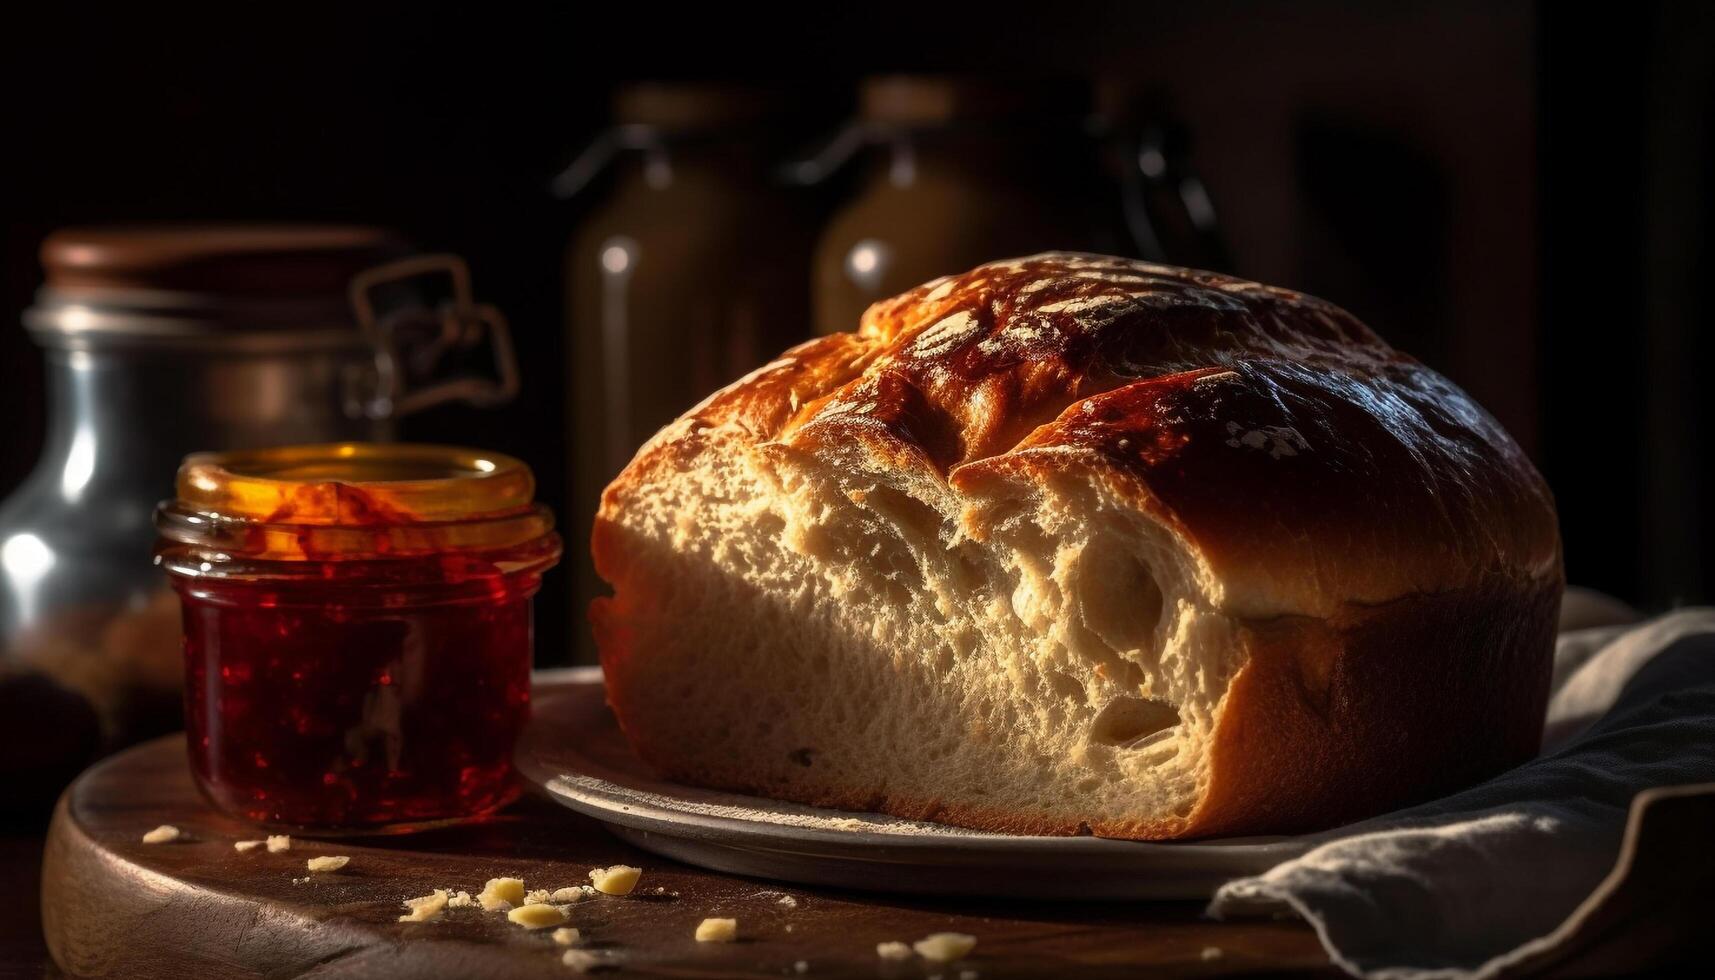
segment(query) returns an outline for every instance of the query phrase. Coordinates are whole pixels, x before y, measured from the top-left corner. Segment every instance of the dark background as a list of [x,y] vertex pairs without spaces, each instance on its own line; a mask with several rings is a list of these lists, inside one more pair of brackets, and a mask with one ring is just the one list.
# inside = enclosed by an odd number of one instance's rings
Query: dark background
[[[201,219],[347,221],[394,226],[425,247],[469,258],[479,293],[510,314],[524,364],[524,397],[495,413],[448,407],[411,421],[404,436],[482,445],[523,456],[537,468],[545,500],[564,510],[565,385],[562,256],[578,212],[548,196],[547,182],[601,127],[610,90],[625,79],[737,79],[782,82],[820,95],[830,132],[848,112],[852,83],[874,71],[1058,72],[1151,87],[1192,128],[1196,163],[1223,218],[1238,274],[1316,293],[1350,308],[1393,342],[1449,374],[1501,418],[1543,469],[1559,498],[1569,578],[1651,608],[1711,598],[1707,534],[1710,319],[1715,24],[1710,5],[1215,3],[1183,6],[1117,2],[1044,4],[1022,14],[1003,5],[813,4],[741,20],[720,5],[698,8],[461,5],[438,13],[421,5],[234,6],[170,15],[150,5],[9,12],[0,43],[5,82],[0,210],[5,219],[0,338],[0,494],[26,474],[39,450],[43,423],[40,358],[16,322],[40,280],[35,251],[43,234],[65,224]],[[564,615],[543,614],[543,661],[561,659]],[[564,610],[564,582],[554,581],[543,599]],[[565,516],[575,547],[588,515]]]

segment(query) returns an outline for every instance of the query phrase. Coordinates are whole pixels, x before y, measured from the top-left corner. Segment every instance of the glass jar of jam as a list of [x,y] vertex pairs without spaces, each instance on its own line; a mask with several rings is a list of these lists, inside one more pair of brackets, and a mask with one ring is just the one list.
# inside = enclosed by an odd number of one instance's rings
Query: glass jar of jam
[[176,498],[157,509],[158,555],[182,601],[186,667],[186,723],[192,772],[206,796],[225,811],[259,823],[324,831],[398,831],[482,816],[517,796],[511,753],[528,716],[532,649],[532,596],[562,550],[549,510],[533,501],[534,479],[525,463],[505,456],[452,447],[348,443],[191,455],[178,470]]

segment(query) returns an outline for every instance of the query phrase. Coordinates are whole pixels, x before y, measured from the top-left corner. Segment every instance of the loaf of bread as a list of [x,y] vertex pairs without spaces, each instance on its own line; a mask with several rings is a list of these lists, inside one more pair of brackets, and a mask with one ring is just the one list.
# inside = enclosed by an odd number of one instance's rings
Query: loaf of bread
[[1331,826],[1455,790],[1526,760],[1538,749],[1563,572],[1552,496],[1514,440],[1454,384],[1389,346],[1344,310],[1306,295],[1208,273],[1091,255],[1054,253],[986,265],[873,305],[856,331],[799,345],[699,404],[653,438],[605,491],[591,542],[597,568],[615,591],[591,607],[612,709],[638,754],[669,778],[698,785],[1004,832],[1155,839],[1298,832]]

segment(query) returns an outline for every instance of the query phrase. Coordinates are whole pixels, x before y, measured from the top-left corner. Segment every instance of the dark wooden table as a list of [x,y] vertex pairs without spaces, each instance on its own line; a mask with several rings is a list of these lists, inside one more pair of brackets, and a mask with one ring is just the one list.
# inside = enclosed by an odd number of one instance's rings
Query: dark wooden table
[[[60,802],[46,847],[42,907],[46,938],[59,965],[72,975],[126,977],[479,977],[571,975],[547,932],[527,932],[496,914],[453,908],[429,923],[399,923],[402,899],[446,887],[476,892],[490,876],[521,876],[530,888],[584,883],[589,868],[627,862],[645,870],[637,893],[574,905],[570,923],[627,972],[672,977],[766,977],[807,976],[926,977],[1127,976],[1161,972],[1199,976],[1334,972],[1310,930],[1295,921],[1223,923],[1204,920],[1199,903],[1082,905],[1031,902],[1031,881],[1020,880],[1017,902],[921,900],[802,888],[705,872],[631,849],[590,821],[543,801],[528,800],[489,823],[406,836],[335,841],[297,840],[289,854],[235,853],[232,841],[259,837],[255,830],[210,810],[197,795],[187,774],[181,737],[132,748],[85,773]],[[952,966],[878,960],[878,941],[913,940],[936,931],[967,932],[979,938],[972,957]],[[729,945],[694,942],[695,925],[711,915],[738,918],[741,940]],[[307,857],[348,854],[351,863],[339,873],[307,876]],[[143,845],[141,835],[163,822],[180,827],[187,839],[172,844]]]
[[16,829],[0,834],[0,979],[57,977],[62,975],[52,964],[42,935],[38,900],[43,839],[39,831]]

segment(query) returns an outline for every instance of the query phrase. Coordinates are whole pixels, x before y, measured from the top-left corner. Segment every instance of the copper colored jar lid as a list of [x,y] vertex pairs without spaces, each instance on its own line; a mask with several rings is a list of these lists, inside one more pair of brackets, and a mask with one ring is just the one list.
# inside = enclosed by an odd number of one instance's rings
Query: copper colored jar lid
[[152,226],[73,228],[56,231],[45,239],[40,252],[48,289],[159,290],[250,295],[332,293],[343,297],[348,282],[356,272],[400,256],[405,250],[402,241],[383,229],[359,226],[230,225],[167,225]]
[[403,240],[383,229],[361,226],[211,224],[69,228],[48,235],[40,251],[46,280],[24,322],[40,344],[50,347],[85,348],[124,345],[203,347],[213,344],[261,349],[358,348],[366,346],[354,319],[349,288],[355,275],[410,253]]

